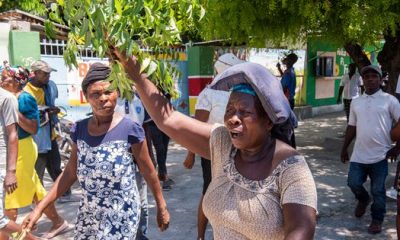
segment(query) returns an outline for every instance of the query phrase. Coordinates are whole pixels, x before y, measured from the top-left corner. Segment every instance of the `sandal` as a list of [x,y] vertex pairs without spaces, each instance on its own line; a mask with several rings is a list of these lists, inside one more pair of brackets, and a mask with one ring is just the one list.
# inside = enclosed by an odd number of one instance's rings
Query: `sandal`
[[61,224],[58,228],[48,232],[44,233],[41,237],[41,238],[48,239],[54,238],[54,237],[58,235],[65,230],[68,229],[69,226],[67,221],[65,219],[63,223],[64,224]]

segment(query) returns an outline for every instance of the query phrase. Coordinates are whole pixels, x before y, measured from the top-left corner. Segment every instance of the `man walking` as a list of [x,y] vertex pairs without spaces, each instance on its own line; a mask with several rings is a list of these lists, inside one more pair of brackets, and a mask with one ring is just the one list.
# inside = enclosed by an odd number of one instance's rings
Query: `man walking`
[[[35,168],[40,179],[43,185],[43,180],[45,168],[54,182],[62,172],[61,167],[61,158],[58,145],[56,139],[56,133],[54,127],[58,121],[57,114],[61,110],[55,106],[55,100],[58,96],[58,92],[57,87],[54,82],[50,81],[50,73],[57,70],[51,68],[45,61],[39,60],[31,64],[31,69],[34,74],[34,76],[27,84],[24,88],[24,90],[32,95],[36,100],[39,106],[39,110],[43,109],[40,114],[41,116],[41,129],[34,137],[37,144],[39,153]],[[64,202],[74,201],[71,196],[71,189],[66,194],[58,200]]]
[[348,69],[348,73],[344,74],[341,80],[339,90],[337,101],[338,105],[341,101],[342,96],[343,98],[344,110],[345,110],[347,122],[349,121],[349,118],[351,101],[356,98],[360,96],[360,91],[362,95],[363,91],[364,93],[363,83],[360,76],[357,71],[355,63],[350,63]]
[[396,159],[400,151],[399,143],[391,149],[391,143],[390,132],[394,122],[398,121],[400,117],[400,105],[395,97],[382,91],[380,87],[382,83],[382,73],[380,68],[376,66],[371,65],[365,67],[360,71],[364,81],[365,93],[361,96],[353,100],[350,109],[350,114],[344,142],[341,153],[341,162],[346,163],[349,159],[347,149],[352,140],[356,138],[353,152],[350,161],[350,166],[348,174],[348,185],[358,201],[354,214],[358,218],[362,217],[365,213],[370,201],[370,195],[363,186],[368,176],[371,180],[371,192],[373,202],[371,206],[371,212],[372,220],[368,230],[369,233],[374,234],[380,233],[382,229],[382,224],[386,210],[385,182],[388,172],[388,166],[387,159]]

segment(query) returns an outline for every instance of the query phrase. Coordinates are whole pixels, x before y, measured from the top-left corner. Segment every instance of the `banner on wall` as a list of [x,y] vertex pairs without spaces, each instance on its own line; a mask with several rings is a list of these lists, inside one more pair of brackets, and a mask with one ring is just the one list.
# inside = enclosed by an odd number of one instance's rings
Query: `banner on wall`
[[90,60],[78,60],[78,65],[76,69],[73,69],[67,73],[68,95],[68,104],[71,106],[77,106],[86,105],[88,104],[83,93],[81,89],[81,84],[89,69],[92,63],[99,62],[108,65],[108,61]]

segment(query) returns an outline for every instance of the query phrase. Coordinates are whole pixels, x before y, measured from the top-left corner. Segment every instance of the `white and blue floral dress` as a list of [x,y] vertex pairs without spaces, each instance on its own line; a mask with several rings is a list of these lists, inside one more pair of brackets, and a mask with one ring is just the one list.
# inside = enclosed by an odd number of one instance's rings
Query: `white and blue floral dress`
[[130,150],[131,145],[144,141],[144,132],[141,126],[127,118],[123,118],[116,126],[105,134],[100,136],[91,136],[88,131],[88,119],[77,122],[71,133],[72,140],[77,144],[78,151],[77,172],[78,180],[83,191],[76,222],[75,231],[75,239],[96,240],[127,239],[135,239],[137,229],[140,217],[140,201],[135,179],[135,166]]

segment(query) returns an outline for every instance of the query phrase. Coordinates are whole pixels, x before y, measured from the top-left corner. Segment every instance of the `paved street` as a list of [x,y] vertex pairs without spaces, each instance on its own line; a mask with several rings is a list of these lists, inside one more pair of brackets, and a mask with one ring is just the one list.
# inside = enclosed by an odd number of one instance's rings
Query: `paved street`
[[[338,137],[343,133],[345,126],[345,118],[344,113],[335,113],[317,117],[300,122],[296,134],[296,139],[299,151],[304,154],[314,175],[318,190],[318,203],[319,217],[315,239],[396,239],[395,221],[396,205],[394,200],[387,200],[387,216],[383,225],[383,233],[374,236],[368,234],[366,230],[370,221],[369,210],[363,218],[357,219],[352,215],[356,202],[346,183],[347,170],[348,166],[341,163],[339,159],[340,149],[343,138]],[[165,233],[160,233],[156,226],[154,211],[154,202],[150,196],[150,222],[148,238],[153,239],[164,239],[183,240],[196,238],[196,215],[202,184],[200,161],[196,161],[196,164],[192,170],[186,170],[182,165],[186,150],[175,144],[171,143],[168,159],[168,168],[170,175],[176,182],[175,188],[168,192],[164,192],[171,216],[170,228]],[[72,229],[77,210],[78,203],[67,203],[61,204],[57,203],[57,209],[71,224]],[[50,227],[49,222],[44,216],[39,223],[39,234],[45,231]],[[392,184],[395,172],[395,164],[391,163],[389,171],[390,175],[387,182],[387,187]],[[73,229],[54,239],[72,239]],[[79,188],[76,184],[73,190],[74,195],[79,196]],[[51,180],[47,177],[46,188],[51,187]],[[210,228],[206,239],[212,239],[212,233]],[[20,221],[24,214],[21,214]]]

